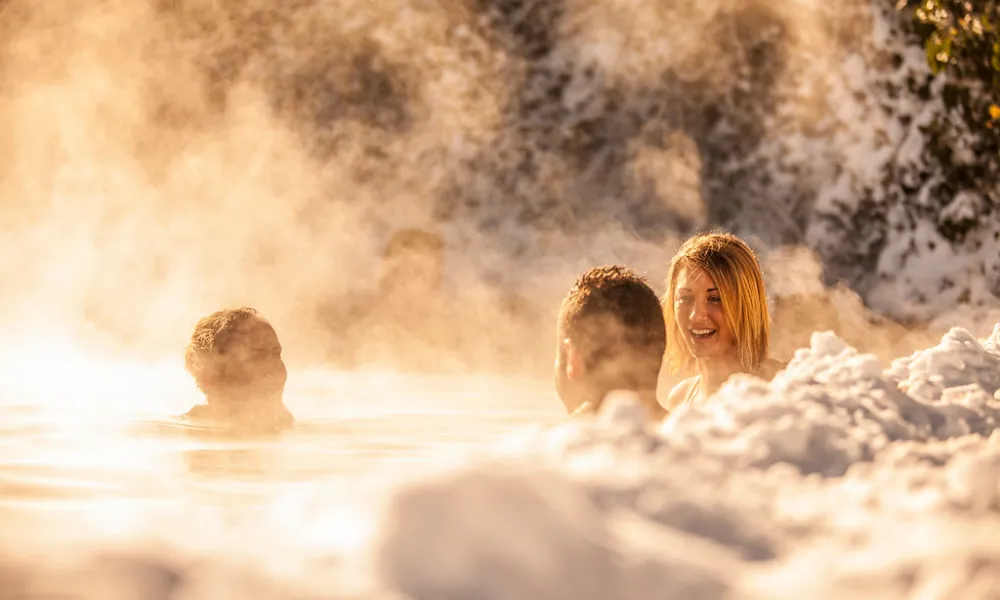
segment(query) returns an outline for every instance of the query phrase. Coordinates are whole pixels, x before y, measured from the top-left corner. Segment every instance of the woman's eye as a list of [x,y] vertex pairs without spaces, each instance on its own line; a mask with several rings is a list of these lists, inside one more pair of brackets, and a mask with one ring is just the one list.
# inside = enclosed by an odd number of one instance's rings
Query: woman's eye
[[680,304],[686,304],[690,302],[691,300],[691,296],[682,296],[677,298],[677,303]]
[[721,297],[717,296],[710,296],[708,301],[715,303],[721,303]]

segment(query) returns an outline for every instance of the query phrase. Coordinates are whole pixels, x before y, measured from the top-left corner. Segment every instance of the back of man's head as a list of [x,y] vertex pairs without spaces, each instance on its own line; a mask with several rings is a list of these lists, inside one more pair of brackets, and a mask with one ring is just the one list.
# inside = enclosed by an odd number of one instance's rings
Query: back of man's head
[[427,255],[436,257],[442,254],[445,245],[440,235],[417,228],[408,228],[396,231],[387,243],[384,254],[384,258],[389,259],[400,257],[406,257],[414,255]]
[[565,352],[572,350],[584,372],[580,379],[586,383],[587,395],[598,399],[613,389],[654,390],[665,350],[665,326],[663,313],[658,297],[643,278],[627,267],[613,265],[590,269],[577,280],[562,303],[558,324],[559,350],[565,371]]
[[281,356],[281,346],[274,328],[252,308],[240,307],[217,311],[199,320],[185,352],[185,365],[210,402],[215,398],[223,397],[238,400],[250,400],[264,396],[273,396],[282,392],[287,375]]

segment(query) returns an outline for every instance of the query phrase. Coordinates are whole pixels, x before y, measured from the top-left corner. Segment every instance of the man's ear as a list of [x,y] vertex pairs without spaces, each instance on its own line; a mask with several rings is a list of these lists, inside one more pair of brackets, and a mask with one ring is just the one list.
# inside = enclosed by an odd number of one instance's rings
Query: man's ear
[[565,369],[566,375],[569,380],[577,380],[582,379],[585,375],[585,368],[582,355],[578,350],[570,338],[564,338],[563,343],[565,362]]

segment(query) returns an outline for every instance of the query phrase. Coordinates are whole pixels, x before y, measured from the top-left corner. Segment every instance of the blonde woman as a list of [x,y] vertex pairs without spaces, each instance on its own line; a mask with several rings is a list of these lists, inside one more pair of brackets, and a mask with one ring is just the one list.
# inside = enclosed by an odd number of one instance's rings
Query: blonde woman
[[716,392],[729,377],[736,373],[750,373],[769,379],[785,365],[768,357],[770,321],[762,273],[756,257],[747,244],[734,235],[723,232],[712,232],[694,236],[682,245],[671,261],[663,303],[666,326],[666,367],[675,378],[691,373],[696,374],[677,384],[668,395],[665,406],[669,411],[703,401]]

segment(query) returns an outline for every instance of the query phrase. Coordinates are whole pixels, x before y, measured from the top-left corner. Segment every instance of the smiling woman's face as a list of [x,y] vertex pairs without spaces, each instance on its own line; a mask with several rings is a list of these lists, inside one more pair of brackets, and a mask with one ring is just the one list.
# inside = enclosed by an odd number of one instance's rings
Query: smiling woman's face
[[676,282],[674,297],[674,313],[683,338],[691,354],[697,359],[732,358],[736,356],[736,341],[727,321],[720,293],[715,282],[707,272],[696,267],[684,266],[679,273]]

